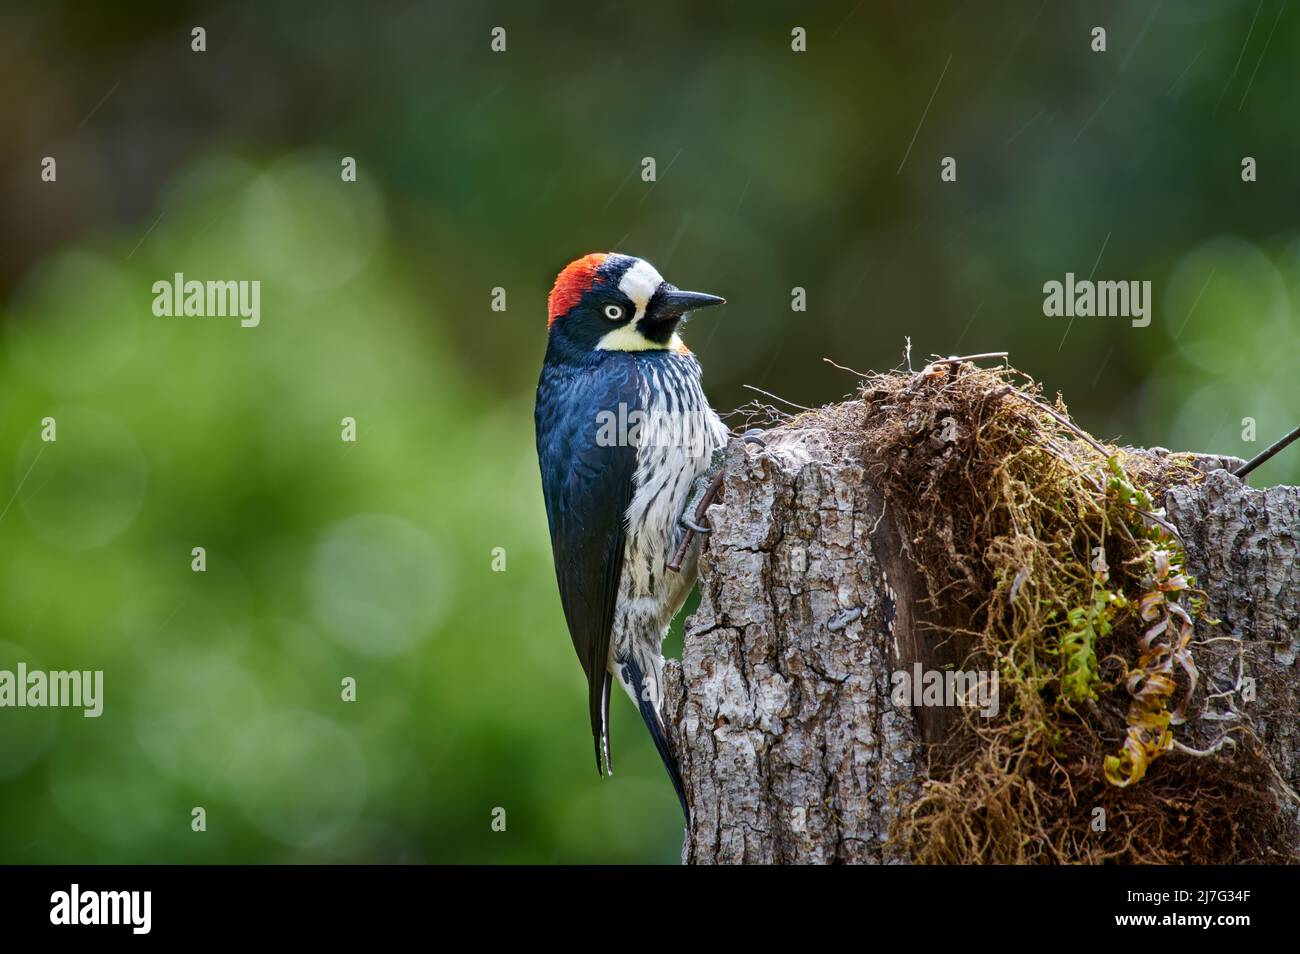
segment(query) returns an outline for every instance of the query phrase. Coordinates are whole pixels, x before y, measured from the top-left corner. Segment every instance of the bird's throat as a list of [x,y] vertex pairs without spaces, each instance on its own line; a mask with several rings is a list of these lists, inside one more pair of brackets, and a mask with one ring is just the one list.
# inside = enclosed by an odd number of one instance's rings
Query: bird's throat
[[655,324],[667,324],[663,322],[649,324],[644,334],[640,329],[646,322],[624,325],[605,334],[595,346],[599,350],[637,351],[668,350],[680,351],[685,346],[676,332],[678,321],[674,320],[669,327],[663,329],[655,328]]

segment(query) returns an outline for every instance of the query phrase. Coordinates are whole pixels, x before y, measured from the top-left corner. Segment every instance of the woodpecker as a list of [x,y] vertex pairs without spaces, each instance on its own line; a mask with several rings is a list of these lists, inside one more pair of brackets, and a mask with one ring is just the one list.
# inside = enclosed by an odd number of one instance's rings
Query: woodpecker
[[678,765],[663,719],[663,638],[695,582],[699,544],[695,537],[677,573],[667,568],[688,527],[701,531],[684,515],[719,466],[728,432],[701,390],[701,366],[677,333],[692,310],[723,304],[721,296],[679,290],[643,259],[616,253],[591,253],[569,264],[558,275],[548,300],[548,343],[538,385],[535,416],[537,448],[559,592],[571,639],[588,681],[588,706],[598,774],[612,773],[609,736],[611,682],[615,679],[635,704],[668,771],[689,824],[689,811]]

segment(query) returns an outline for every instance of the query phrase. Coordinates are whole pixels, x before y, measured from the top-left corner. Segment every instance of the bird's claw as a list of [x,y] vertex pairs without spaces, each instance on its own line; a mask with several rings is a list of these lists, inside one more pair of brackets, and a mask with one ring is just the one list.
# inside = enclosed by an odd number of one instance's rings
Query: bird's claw
[[760,428],[753,428],[746,431],[741,435],[741,439],[746,443],[756,445],[762,448],[766,448],[766,443],[760,435],[766,432]]
[[694,535],[708,535],[712,529],[700,524],[705,512],[717,494],[722,482],[722,452],[720,448],[713,455],[708,470],[697,479],[689,500],[679,519],[679,524],[684,530],[676,551],[666,565],[670,571],[679,572]]
[[697,534],[707,534],[711,532],[711,528],[700,525],[691,519],[685,513],[679,518],[679,522],[682,527],[692,530]]

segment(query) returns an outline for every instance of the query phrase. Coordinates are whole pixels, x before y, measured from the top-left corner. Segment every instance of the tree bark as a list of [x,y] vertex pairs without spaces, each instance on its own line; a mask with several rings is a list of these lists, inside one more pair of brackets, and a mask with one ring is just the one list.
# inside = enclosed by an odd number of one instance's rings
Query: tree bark
[[[815,427],[770,430],[765,449],[733,440],[725,453],[726,492],[707,514],[712,530],[700,561],[701,604],[687,623],[683,659],[668,668],[668,710],[693,813],[682,856],[690,863],[907,863],[886,841],[892,820],[918,785],[954,717],[952,709],[898,707],[890,699],[892,673],[920,661],[928,670],[962,662],[917,619],[923,592],[883,498],[864,478],[867,450]],[[1240,463],[1233,458],[1197,457],[1205,481],[1167,493],[1167,516],[1186,543],[1191,570],[1209,597],[1208,615],[1221,624],[1198,635],[1194,650],[1201,676],[1180,741],[1201,747],[1239,721],[1251,724],[1291,790],[1300,790],[1300,487],[1252,489],[1223,469]],[[1253,677],[1255,700],[1244,699]]]

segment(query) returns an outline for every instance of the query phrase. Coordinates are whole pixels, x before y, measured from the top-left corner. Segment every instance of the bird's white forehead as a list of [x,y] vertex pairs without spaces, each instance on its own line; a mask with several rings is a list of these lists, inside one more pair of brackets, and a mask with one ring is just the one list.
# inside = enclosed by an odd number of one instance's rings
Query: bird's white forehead
[[619,283],[619,290],[633,302],[639,317],[655,292],[664,280],[655,268],[646,261],[638,259],[626,270]]

